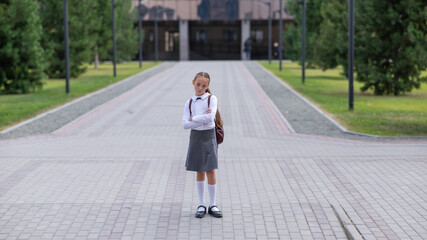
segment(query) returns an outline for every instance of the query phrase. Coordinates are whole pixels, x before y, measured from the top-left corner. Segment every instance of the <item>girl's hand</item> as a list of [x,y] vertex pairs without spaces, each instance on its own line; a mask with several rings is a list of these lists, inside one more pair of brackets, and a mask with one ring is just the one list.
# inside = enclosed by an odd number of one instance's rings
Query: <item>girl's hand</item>
[[192,115],[189,119],[189,121],[192,121],[193,116]]
[[206,114],[208,114],[212,113],[212,109],[208,109],[206,112]]

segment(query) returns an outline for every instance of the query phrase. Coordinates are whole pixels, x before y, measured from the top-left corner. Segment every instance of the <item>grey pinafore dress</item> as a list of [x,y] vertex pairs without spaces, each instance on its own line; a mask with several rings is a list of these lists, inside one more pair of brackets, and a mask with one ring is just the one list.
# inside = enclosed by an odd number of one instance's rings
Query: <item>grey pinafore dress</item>
[[207,130],[191,130],[189,144],[186,161],[186,170],[191,171],[203,172],[210,171],[214,169],[218,169],[218,148],[216,138],[215,128]]
[[[213,170],[218,168],[218,147],[216,139],[216,135],[215,126],[211,129],[203,130],[198,130],[192,129],[190,133],[190,137],[186,161],[186,170],[191,171],[204,172]],[[192,114],[191,107],[192,99],[190,99],[189,105],[189,109],[190,117]],[[208,109],[209,105],[211,94],[208,99]]]

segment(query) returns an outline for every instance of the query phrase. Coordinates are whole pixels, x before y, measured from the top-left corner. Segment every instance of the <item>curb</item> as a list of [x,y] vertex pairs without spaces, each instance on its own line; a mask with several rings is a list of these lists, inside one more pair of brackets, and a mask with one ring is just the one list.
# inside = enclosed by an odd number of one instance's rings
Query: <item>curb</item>
[[267,73],[290,91],[320,114],[327,119],[332,123],[344,133],[346,134],[366,137],[377,138],[379,139],[382,138],[401,140],[413,139],[418,140],[427,140],[427,137],[421,136],[405,136],[401,137],[395,136],[397,137],[389,136],[383,136],[368,134],[357,132],[351,131],[347,129],[341,125],[336,121],[329,116],[299,93],[293,89],[286,83],[280,79],[270,71],[262,66],[257,60],[256,64],[260,67]]

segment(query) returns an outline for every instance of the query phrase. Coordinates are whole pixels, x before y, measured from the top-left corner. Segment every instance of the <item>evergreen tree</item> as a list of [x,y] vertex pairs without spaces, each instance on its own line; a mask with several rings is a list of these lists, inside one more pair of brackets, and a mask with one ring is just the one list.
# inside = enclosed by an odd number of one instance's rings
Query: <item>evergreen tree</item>
[[107,51],[102,51],[105,49],[112,49],[112,17],[111,2],[108,0],[97,0],[98,4],[96,10],[98,18],[95,34],[95,38],[94,57],[95,55],[94,64],[96,70],[98,66],[99,59],[111,59],[107,55]]
[[[69,38],[70,68],[70,77],[76,77],[83,73],[86,69],[84,65],[92,60],[92,55],[95,44],[95,34],[98,19],[96,13],[97,1],[90,1],[68,0]],[[55,0],[40,0],[41,4],[41,15],[43,26],[43,39],[42,44],[47,53],[49,65],[46,72],[50,78],[65,78],[64,26],[63,19],[63,2]]]
[[301,60],[301,53],[302,39],[299,32],[298,31],[298,27],[295,25],[291,23],[286,25],[287,28],[285,32],[284,30],[283,37],[283,58],[292,60],[293,61],[297,61]]
[[[137,12],[137,8],[132,9],[132,0],[115,0],[116,7],[115,11],[116,29],[116,37],[117,57],[118,61],[132,59],[138,51],[138,31],[134,24],[138,21]],[[100,59],[105,60],[112,60],[113,53],[112,30],[112,6],[110,0],[98,0],[99,24],[97,34],[95,55],[99,55]]]
[[[295,25],[290,24],[286,26],[289,28],[284,33],[284,54],[286,58],[297,61],[301,61],[302,33],[302,0],[291,0],[286,2],[286,8],[289,14],[294,17]],[[306,0],[306,60],[309,65],[313,64],[314,54],[314,44],[315,44],[320,31],[319,27],[322,20],[322,17],[320,11],[320,7],[323,1],[324,0]]]
[[347,35],[348,27],[348,10],[346,0],[330,0],[322,2],[320,9],[322,21],[319,28],[319,34],[313,45],[314,49],[314,55],[313,59],[315,64],[319,66],[324,70],[336,68],[338,65],[342,65],[344,70],[344,74],[347,75],[347,69],[348,41]]
[[[409,92],[414,88],[419,88],[421,82],[426,82],[427,78],[421,76],[421,72],[427,68],[427,21],[427,2],[414,0],[397,1],[385,0],[377,0],[375,1],[355,1],[355,69],[357,80],[364,83],[362,91],[373,89],[376,95],[391,94],[397,96],[402,93]],[[315,62],[324,69],[333,68],[341,64],[347,76],[348,26],[348,4],[346,0],[331,0],[323,2],[321,9],[322,16],[321,31],[315,49]]]
[[357,73],[357,80],[364,83],[362,90],[374,89],[375,95],[390,94],[397,96],[402,93],[409,92],[414,88],[419,88],[421,82],[427,82],[427,77],[421,77],[421,71],[425,70],[427,66],[427,2],[416,0],[402,0],[398,1],[384,0],[377,0],[373,1],[357,1],[356,12],[358,15],[356,22],[357,30],[355,43],[355,69]]
[[138,15],[138,9],[136,8],[132,9],[132,0],[119,0],[116,13],[120,20],[117,24],[117,34],[116,38],[117,48],[117,54],[119,61],[130,60],[135,57],[139,50],[138,45],[138,31],[137,27]]
[[27,93],[34,89],[42,87],[42,80],[44,64],[43,51],[40,44],[41,24],[38,13],[39,9],[39,5],[34,0],[11,0],[0,3],[0,93],[14,94]]

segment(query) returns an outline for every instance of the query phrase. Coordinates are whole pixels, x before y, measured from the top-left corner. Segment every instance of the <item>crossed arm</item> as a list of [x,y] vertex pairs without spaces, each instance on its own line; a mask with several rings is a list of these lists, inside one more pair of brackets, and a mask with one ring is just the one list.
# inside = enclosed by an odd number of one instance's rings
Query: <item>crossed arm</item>
[[204,123],[208,123],[212,122],[215,118],[215,116],[217,109],[217,105],[216,98],[211,98],[211,104],[210,106],[211,108],[207,110],[204,114],[195,116],[190,116],[189,107],[188,108],[189,102],[185,103],[185,107],[182,122],[184,129],[189,129],[196,128],[203,125]]

